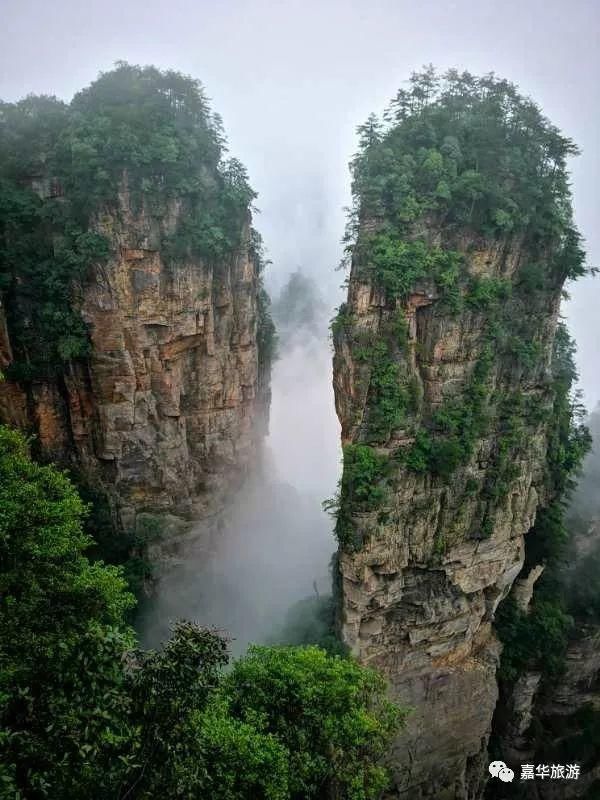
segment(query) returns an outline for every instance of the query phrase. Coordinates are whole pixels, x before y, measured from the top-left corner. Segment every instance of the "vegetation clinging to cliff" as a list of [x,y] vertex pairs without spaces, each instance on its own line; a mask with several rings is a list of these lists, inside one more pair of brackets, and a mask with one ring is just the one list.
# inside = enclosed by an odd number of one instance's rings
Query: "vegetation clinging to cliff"
[[109,256],[109,243],[91,224],[106,212],[118,213],[118,192],[124,192],[134,212],[144,209],[149,216],[165,218],[170,200],[184,204],[176,229],[157,243],[172,260],[197,257],[214,262],[230,257],[242,243],[240,239],[249,220],[249,205],[255,196],[242,165],[236,159],[224,160],[226,147],[221,118],[211,112],[200,82],[179,73],[119,63],[66,104],[52,97],[28,97],[14,104],[0,103],[0,287],[5,301],[16,363],[10,368],[16,378],[29,378],[61,370],[65,362],[89,354],[87,330],[76,308],[77,295],[91,266],[103,263]]
[[253,227],[250,231],[250,243],[249,252],[254,261],[258,276],[258,282],[259,286],[257,298],[257,348],[259,372],[259,383],[264,386],[269,384],[272,365],[278,355],[278,336],[271,309],[271,300],[264,287],[263,274],[266,267],[270,262],[266,259],[262,236]]
[[[556,384],[549,384],[543,353],[549,338],[543,319],[566,278],[576,278],[586,272],[579,235],[573,223],[566,160],[577,150],[515,86],[492,75],[477,77],[452,70],[440,78],[431,67],[412,76],[407,89],[401,89],[380,122],[373,114],[359,130],[361,147],[352,162],[353,196],[346,237],[347,253],[352,262],[351,281],[370,284],[378,293],[372,306],[381,304],[379,327],[368,328],[369,348],[363,345],[367,330],[359,326],[352,309],[344,309],[333,325],[334,335],[350,349],[362,408],[354,409],[357,442],[391,446],[393,464],[449,482],[460,467],[468,467],[485,435],[493,438],[481,494],[480,525],[473,535],[488,536],[493,531],[495,511],[506,500],[520,473],[519,466],[525,443],[545,425]],[[431,342],[421,340],[415,330],[408,348],[391,347],[387,328],[393,315],[413,313],[410,297],[415,294],[417,305],[429,306],[420,318],[434,321],[442,314],[459,334],[459,316],[482,333],[477,342],[468,334],[471,366],[463,387],[433,404],[420,400],[422,378],[440,357],[433,354]],[[475,256],[496,253],[502,274],[480,274],[482,266]],[[466,493],[473,492],[473,476],[462,482]],[[341,505],[340,514],[351,513]],[[348,518],[343,530],[352,528]]]
[[500,606],[496,620],[496,629],[504,645],[499,676],[506,681],[513,681],[527,669],[541,669],[547,678],[561,671],[569,633],[573,620],[569,614],[570,604],[565,576],[566,564],[572,532],[566,523],[565,514],[582,462],[591,445],[590,433],[583,421],[584,410],[579,403],[573,388],[577,378],[574,356],[574,345],[565,326],[560,323],[555,337],[552,366],[554,400],[551,417],[546,468],[546,487],[550,500],[547,506],[539,510],[535,524],[527,535],[524,574],[540,563],[545,567],[543,575],[536,585],[531,609],[527,612],[519,609],[511,596]]
[[352,522],[352,514],[372,511],[378,509],[387,494],[385,484],[385,480],[389,470],[389,462],[387,456],[378,454],[374,448],[361,444],[348,444],[343,447],[343,463],[342,476],[339,481],[337,491],[334,497],[324,501],[323,508],[334,516],[336,520],[334,532],[341,547],[351,550],[360,547],[361,542],[355,540]]

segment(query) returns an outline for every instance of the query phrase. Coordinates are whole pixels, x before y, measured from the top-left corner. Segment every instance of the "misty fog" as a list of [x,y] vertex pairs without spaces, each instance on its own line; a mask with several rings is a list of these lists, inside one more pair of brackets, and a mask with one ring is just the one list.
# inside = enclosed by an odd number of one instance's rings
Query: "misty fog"
[[296,602],[314,594],[327,595],[332,591],[329,564],[335,548],[330,517],[321,508],[322,501],[335,492],[340,462],[339,427],[335,413],[331,380],[331,356],[327,323],[333,312],[312,282],[301,278],[299,284],[302,297],[295,293],[279,306],[275,302],[273,312],[279,332],[279,357],[273,368],[270,430],[261,459],[211,543],[203,537],[180,553],[178,562],[161,578],[152,597],[143,601],[137,623],[144,646],[157,646],[169,636],[171,623],[181,617],[220,629],[233,639],[231,650],[236,655],[243,653],[249,643],[269,642],[283,628],[288,611]]

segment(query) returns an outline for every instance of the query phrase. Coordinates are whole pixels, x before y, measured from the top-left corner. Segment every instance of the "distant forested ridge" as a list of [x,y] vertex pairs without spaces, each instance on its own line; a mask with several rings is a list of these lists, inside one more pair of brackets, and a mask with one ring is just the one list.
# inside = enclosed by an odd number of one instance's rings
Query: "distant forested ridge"
[[288,280],[273,303],[272,312],[279,333],[284,345],[300,332],[301,337],[307,334],[317,337],[323,335],[323,322],[325,318],[327,307],[314,280],[304,273],[301,269],[297,269],[290,275]]

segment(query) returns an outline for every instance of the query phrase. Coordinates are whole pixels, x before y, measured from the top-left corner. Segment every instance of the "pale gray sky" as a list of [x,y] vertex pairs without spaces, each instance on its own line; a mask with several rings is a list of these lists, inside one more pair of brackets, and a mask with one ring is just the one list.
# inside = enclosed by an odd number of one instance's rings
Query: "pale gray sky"
[[[28,93],[52,93],[67,99],[117,59],[178,69],[201,79],[224,120],[232,152],[247,165],[262,213],[257,220],[274,263],[271,280],[275,285],[299,264],[315,275],[330,298],[343,277],[332,270],[339,259],[343,220],[342,206],[348,201],[347,163],[355,147],[354,129],[372,110],[380,111],[411,71],[430,61],[442,69],[454,66],[478,73],[492,71],[514,81],[541,104],[548,116],[581,145],[584,154],[572,164],[577,221],[586,239],[590,261],[600,265],[600,239],[596,223],[600,177],[599,144],[600,2],[594,0],[325,0],[254,1],[158,0],[0,0],[0,97],[10,101]],[[600,401],[600,378],[597,367],[600,333],[600,276],[596,281],[584,280],[572,288],[572,300],[565,309],[578,342],[581,381],[588,407]]]

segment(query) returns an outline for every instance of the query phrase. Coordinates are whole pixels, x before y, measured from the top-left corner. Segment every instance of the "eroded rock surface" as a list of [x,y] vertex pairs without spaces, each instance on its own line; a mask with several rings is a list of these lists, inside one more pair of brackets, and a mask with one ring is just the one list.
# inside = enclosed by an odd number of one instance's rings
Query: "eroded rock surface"
[[[100,215],[94,226],[110,242],[111,256],[108,263],[93,270],[76,302],[91,334],[92,352],[87,364],[71,364],[63,377],[26,386],[9,381],[0,384],[0,417],[3,422],[35,431],[43,457],[75,466],[89,483],[108,492],[120,527],[132,530],[142,515],[162,514],[173,533],[184,528],[188,519],[210,519],[222,509],[227,495],[238,484],[266,422],[268,386],[260,380],[257,350],[257,318],[258,268],[249,251],[249,230],[245,230],[239,251],[223,263],[209,264],[196,259],[173,262],[166,257],[162,242],[174,231],[184,209],[174,200],[161,217],[132,209],[127,190],[121,191],[118,210]],[[3,322],[0,326],[0,360],[5,368],[11,361],[10,334]]]
[[[470,456],[448,478],[409,469],[400,454],[408,452],[420,428],[451,400],[468,398],[475,369],[489,340],[487,313],[464,306],[459,313],[449,310],[434,283],[420,282],[404,300],[387,301],[356,256],[351,271],[347,304],[342,310],[348,323],[339,326],[335,338],[334,381],[337,408],[345,444],[369,443],[369,417],[373,405],[372,366],[364,356],[364,342],[384,338],[399,311],[406,321],[407,343],[393,354],[399,373],[414,388],[417,400],[403,425],[372,447],[393,465],[385,487],[385,500],[376,510],[350,513],[354,547],[341,547],[339,562],[340,628],[343,639],[362,662],[378,668],[388,677],[395,699],[413,709],[404,732],[398,738],[392,756],[397,798],[480,798],[486,774],[487,743],[498,692],[495,677],[500,648],[492,627],[494,612],[524,565],[524,535],[533,526],[537,507],[543,499],[547,434],[543,415],[523,414],[523,433],[510,452],[511,473],[503,492],[493,492],[500,482],[498,454],[506,420],[499,407],[517,398],[529,408],[549,409],[548,373],[559,302],[560,282],[533,298],[514,292],[505,309],[509,319],[529,318],[529,335],[538,348],[539,358],[526,369],[495,347],[486,386],[487,423]],[[461,291],[474,276],[512,281],[514,286],[528,256],[520,242],[442,241],[441,233],[432,231],[430,245],[451,246],[465,255]]]

